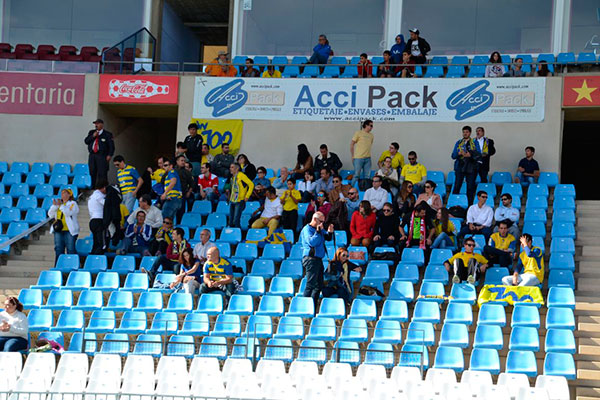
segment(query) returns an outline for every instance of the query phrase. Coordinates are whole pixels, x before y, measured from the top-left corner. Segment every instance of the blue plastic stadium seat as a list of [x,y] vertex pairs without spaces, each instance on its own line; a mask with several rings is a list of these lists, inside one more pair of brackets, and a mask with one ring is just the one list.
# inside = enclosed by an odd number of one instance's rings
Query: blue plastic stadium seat
[[515,183],[504,183],[500,192],[502,194],[509,194],[513,197],[513,201],[514,201],[514,197],[519,197],[520,199],[523,195],[522,185]]
[[[50,164],[46,162],[35,162],[37,163],[33,163],[31,168],[30,175],[33,174],[49,175],[50,173]],[[69,168],[70,171],[70,165],[66,164]]]
[[223,337],[205,336],[202,340],[199,351],[198,356],[201,357],[205,357],[216,358],[220,360],[225,360],[227,357],[227,339]]
[[477,298],[477,292],[475,286],[471,284],[467,283],[460,283],[452,285],[450,296],[451,297],[450,302],[466,303],[470,304],[474,304]]
[[419,322],[428,322],[436,324],[440,322],[440,306],[435,302],[425,301],[419,300],[415,305],[412,321]]
[[401,329],[400,322],[396,320],[379,320],[376,325],[371,342],[374,343],[386,343],[396,345],[401,343],[402,339],[402,333]]
[[286,315],[280,319],[278,324],[277,331],[273,337],[276,338],[294,340],[300,340],[304,338],[304,325],[301,317],[295,316],[290,316]]
[[565,223],[559,222],[561,223],[554,223],[552,226],[551,235],[554,239],[554,237],[564,237],[574,239],[576,238],[576,232],[574,224],[570,223]]
[[518,326],[531,327],[539,328],[540,324],[540,319],[539,312],[538,308],[528,305],[518,304],[514,307],[512,316],[511,325],[513,328]]
[[305,339],[312,340],[335,341],[337,336],[336,329],[336,324],[333,318],[317,316],[318,317],[313,318],[310,325],[309,331]]
[[[98,273],[107,271],[107,257],[104,255],[88,255],[84,264],[83,269],[89,273],[97,274]],[[117,272],[116,270],[111,272]],[[79,260],[79,257],[76,258]]]
[[509,275],[509,271],[508,268],[502,267],[491,267],[486,270],[485,276],[485,280],[484,284],[498,285],[502,285],[502,278]]
[[446,323],[456,323],[468,325],[472,325],[473,321],[473,314],[472,309],[470,304],[454,302],[451,302],[446,309],[446,313],[444,321]]
[[[10,252],[10,245],[5,245],[2,243],[6,243],[10,239],[8,236],[4,235],[0,235],[0,254],[9,254]],[[0,223],[0,232],[2,231],[2,227]]]
[[258,252],[256,244],[252,243],[239,243],[237,246],[234,258],[239,258],[243,259],[247,261],[252,261],[258,257]]
[[284,297],[293,297],[294,293],[294,283],[292,277],[283,277],[278,275],[271,280],[271,282],[268,294],[273,295]]
[[346,318],[346,307],[343,299],[339,298],[324,298],[321,302],[318,317],[327,317],[332,318],[338,320],[342,320]]
[[300,346],[297,359],[299,361],[310,361],[315,362],[320,365],[324,365],[327,360],[327,353],[325,344],[323,341],[315,340],[303,340]]
[[182,218],[180,223],[179,226],[191,228],[196,228],[202,225],[202,216],[201,214],[191,213],[185,213]]
[[394,281],[406,281],[412,284],[416,284],[420,280],[418,266],[415,264],[411,264],[399,263],[396,268],[394,276]]
[[372,321],[376,320],[377,316],[377,309],[375,300],[369,299],[354,299],[352,303],[350,313],[348,317],[350,319],[361,319],[367,321]]
[[358,343],[355,342],[339,340],[334,345],[334,346],[331,358],[331,362],[338,363],[344,363],[348,364],[353,367],[359,366],[361,359]]
[[167,306],[167,310],[174,312],[178,314],[186,314],[192,311],[193,307],[193,299],[192,294],[188,293],[171,293]]
[[523,233],[528,233],[532,235],[532,236],[536,236],[544,238],[546,237],[546,227],[545,223],[541,222],[539,222],[525,221],[523,227]]
[[566,65],[570,63],[573,64],[576,62],[575,55],[573,52],[566,52],[564,53],[559,53],[557,57],[557,64],[564,65]]
[[41,289],[21,289],[19,293],[18,300],[22,303],[24,308],[28,310],[42,307],[43,293]]
[[249,275],[254,276],[262,277],[266,279],[270,279],[274,276],[275,268],[273,260],[269,259],[257,259],[253,262],[251,271]]
[[338,340],[346,341],[367,342],[369,334],[367,326],[366,320],[362,319],[346,319],[342,324],[341,332]]
[[7,187],[12,185],[15,184],[20,184],[22,181],[22,177],[21,173],[9,172],[3,174],[1,183]]
[[554,191],[554,195],[555,197],[560,196],[569,196],[575,198],[576,196],[576,192],[575,185],[573,184],[557,184]]
[[40,199],[48,197],[52,197],[54,192],[54,188],[51,185],[47,184],[38,184],[40,185],[36,185],[34,191],[33,190],[33,195],[39,199]]
[[235,359],[243,358],[252,359],[254,356],[258,361],[260,358],[260,343],[258,339],[253,339],[249,337],[241,337],[235,339],[229,358]]
[[509,350],[527,350],[536,352],[539,351],[539,334],[536,328],[532,327],[517,326],[513,328],[510,336],[509,343]]
[[271,260],[275,262],[281,262],[285,257],[285,252],[283,244],[266,244],[263,251],[262,258],[264,259]]
[[526,351],[512,350],[508,352],[506,360],[506,365],[505,372],[510,373],[519,373],[527,375],[529,377],[535,377],[537,374],[537,363],[535,357],[534,351]]
[[447,207],[450,208],[454,206],[458,206],[462,207],[466,209],[468,208],[468,200],[466,195],[464,194],[451,194],[448,196]]
[[88,164],[80,163],[76,164],[75,163],[73,170],[73,175],[89,175],[90,173]]
[[57,163],[53,165],[52,170],[52,174],[66,174],[64,175],[72,176],[71,165],[67,163]]
[[237,337],[241,335],[241,326],[240,317],[237,315],[225,314],[217,315],[217,319],[210,335],[212,336],[233,337]]
[[422,249],[416,248],[405,248],[402,253],[401,259],[403,264],[415,264],[420,267],[424,265],[424,253]]
[[246,294],[249,294],[253,296],[262,296],[265,292],[265,282],[263,277],[259,276],[245,276],[242,281],[242,285]]
[[544,361],[544,369],[543,371],[544,375],[557,376],[564,376],[567,380],[572,380],[576,379],[576,369],[574,360],[572,355],[564,353],[551,352],[546,354]]
[[62,286],[62,275],[60,271],[56,270],[43,270],[41,272],[36,285],[30,288],[35,288],[45,290],[49,290],[59,288]]
[[575,298],[573,289],[566,287],[551,287],[548,292],[547,303],[548,307],[564,307],[572,309],[576,308],[575,307]]
[[294,296],[292,299],[286,316],[292,316],[304,318],[313,318],[315,314],[314,303],[311,297]]
[[294,280],[302,279],[303,274],[302,263],[298,260],[294,260],[286,259],[281,263],[278,275],[278,277],[289,277]]
[[548,269],[553,270],[559,269],[563,269],[569,271],[575,271],[575,257],[573,257],[573,254],[565,253],[551,252],[550,256],[550,260],[548,263]]
[[167,356],[178,356],[188,358],[193,358],[195,354],[194,338],[189,335],[172,335],[169,339],[167,346]]
[[[15,237],[22,234],[27,231],[29,227],[28,223],[24,222],[12,222],[8,225],[8,229],[6,231],[6,236],[11,237]],[[22,238],[26,240],[30,239],[28,234]]]
[[183,334],[197,336],[206,336],[209,334],[210,328],[209,318],[207,314],[194,312],[195,313],[188,313],[185,317],[183,322],[182,329],[178,331],[179,334]]
[[228,306],[228,308],[225,312],[225,314],[243,315],[248,316],[254,313],[253,301],[252,296],[245,294],[234,294],[230,299]]
[[212,293],[205,293],[200,295],[196,311],[201,313],[205,313],[209,315],[220,315],[223,311],[223,298],[220,294]]
[[163,308],[163,298],[161,292],[142,292],[138,300],[136,311],[142,311],[150,313],[155,312],[161,311]]
[[83,311],[79,310],[72,310],[66,309],[61,311],[55,326],[51,328],[51,331],[66,332],[74,332],[81,331],[84,326],[84,316]]
[[474,348],[471,353],[470,364],[469,370],[476,371],[486,371],[491,374],[495,375],[499,374],[500,370],[500,361],[498,351],[494,349],[486,348]]
[[11,207],[9,208],[3,208],[0,212],[0,223],[10,223],[15,222],[20,220],[20,215],[21,213],[19,209],[15,207]]
[[319,67],[315,65],[305,65],[304,69],[300,75],[297,76],[300,78],[310,78],[317,77],[319,74]]
[[539,208],[527,208],[525,213],[524,220],[525,223],[532,222],[540,222],[544,224],[548,221],[547,220],[546,210]]
[[133,273],[135,270],[135,256],[117,255],[114,259],[110,270],[118,273],[122,275]]
[[[351,261],[358,265],[364,265],[368,263],[368,251],[366,247],[362,246],[349,246],[348,249],[349,252],[363,252],[364,254],[364,259],[351,259]],[[330,257],[332,256],[330,252]]]
[[575,280],[573,271],[567,270],[558,270],[550,270],[548,280],[548,288],[557,287],[568,287],[575,290]]
[[137,336],[132,354],[137,355],[149,355],[157,358],[161,356],[163,352],[162,343],[162,339],[160,335],[152,334],[141,334]]
[[378,343],[372,342],[367,346],[367,350],[365,356],[364,364],[382,365],[386,368],[392,368],[394,365],[394,354],[392,345],[387,343]]
[[424,281],[421,286],[418,298],[418,302],[425,301],[431,301],[440,304],[444,301],[443,298],[445,294],[445,291],[443,283],[439,282]]
[[29,312],[28,316],[29,330],[31,332],[47,331],[50,330],[53,324],[53,315],[52,310],[48,309],[34,309]]
[[435,335],[434,331],[433,324],[429,322],[420,322],[413,321],[409,325],[405,342],[407,344],[415,344],[429,346],[433,346],[435,339]]
[[290,253],[286,261],[288,260],[292,260],[300,262],[302,258],[302,255],[303,251],[301,246],[299,242],[291,247]]
[[59,188],[59,187],[64,185],[68,185],[68,175],[62,174],[51,174],[50,178],[48,183],[54,187],[55,188]]
[[46,220],[47,218],[46,211],[40,208],[30,208],[26,211],[26,215],[24,221],[29,224],[31,225],[35,225]]
[[408,310],[407,306],[406,301],[400,300],[393,300],[389,299],[384,302],[381,313],[380,320],[392,320],[400,322],[408,322]]
[[73,304],[73,294],[71,290],[65,289],[59,290],[55,289],[50,291],[48,298],[44,307],[53,310],[59,310],[70,309]]
[[397,300],[403,300],[407,302],[412,302],[414,299],[414,288],[412,283],[407,281],[401,281],[394,279],[391,285],[389,290],[388,299]]
[[[98,347],[98,343],[97,338],[95,334],[90,332],[85,332],[85,336],[82,332],[75,332],[72,336],[66,353],[78,353],[85,352],[87,355],[92,356],[96,353]],[[84,343],[84,336],[85,338],[85,346]]]
[[73,306],[73,309],[77,309],[85,311],[91,311],[102,308],[103,304],[103,296],[101,291],[93,290],[85,290],[80,293],[78,300],[77,305]]
[[536,61],[539,63],[544,60],[547,64],[548,70],[553,73],[554,73],[554,65],[556,61],[555,58],[554,54],[548,53],[542,53],[544,54],[539,54]]
[[544,183],[538,183],[536,184],[530,184],[527,192],[528,196],[544,197],[548,198],[549,192],[548,185]]
[[[0,195],[0,208],[12,208],[13,200],[12,201],[12,196],[6,195]],[[0,221],[3,222],[8,222],[6,221]]]
[[125,279],[124,285],[122,290],[130,291],[133,292],[138,293],[147,291],[149,287],[148,275],[143,273],[128,273]]
[[457,373],[461,373],[464,369],[464,358],[463,354],[462,349],[458,347],[444,346],[439,346],[436,352],[433,367],[436,368],[441,368],[452,369]]
[[412,367],[421,368],[421,365],[425,371],[429,366],[429,359],[427,347],[422,345],[414,344],[406,344],[402,346],[399,362],[398,365],[401,367]]
[[227,224],[227,215],[218,213],[211,213],[213,214],[209,214],[205,225],[209,227],[212,227],[216,229],[223,229]]
[[575,330],[575,319],[573,311],[572,309],[561,307],[551,307],[547,309],[546,320],[546,329],[564,329]]
[[258,308],[255,315],[262,315],[274,317],[282,317],[284,314],[284,302],[282,296],[269,294],[261,298]]
[[61,254],[58,259],[56,264],[55,269],[61,272],[66,273],[79,269],[80,264],[80,260],[78,255],[68,254]]
[[108,333],[113,332],[116,326],[115,314],[114,311],[106,310],[95,310],[89,319],[86,331],[97,333]]
[[69,273],[66,283],[65,282],[64,288],[74,290],[74,291],[88,289],[91,287],[91,274],[87,271],[73,271]]
[[93,246],[93,242],[92,237],[88,237],[86,238],[82,238],[77,240],[76,243],[76,249],[77,253],[81,256],[88,255],[91,251]]
[[[134,304],[133,293],[128,291],[115,291],[111,292],[106,305],[105,309],[116,312],[122,312],[127,311],[132,309]],[[155,311],[160,311],[159,309]]]
[[503,328],[506,324],[506,313],[503,306],[504,305],[489,303],[490,302],[482,304],[480,308],[478,316],[478,325],[497,325]]
[[468,329],[466,325],[458,323],[453,323],[445,322],[440,335],[439,346],[449,346],[463,348],[467,348],[469,345],[469,338]]
[[45,184],[45,178],[44,174],[40,173],[31,173],[29,174],[28,174],[25,180],[25,184],[29,186],[34,187],[37,185]]
[[596,64],[597,60],[596,61],[596,56],[594,52],[580,52],[577,57],[577,63],[580,64]]
[[[448,277],[448,273],[444,265],[440,264],[434,264],[430,262],[427,266],[425,270],[423,282],[435,283],[439,283],[443,285],[447,284],[449,279]],[[421,289],[421,294],[423,294],[423,286]],[[428,294],[433,294],[432,292]]]
[[272,338],[273,334],[273,326],[271,317],[267,315],[254,315],[249,317],[245,330],[241,336],[244,337],[254,337],[262,339]]
[[129,339],[127,335],[123,333],[110,333],[105,336],[101,346],[100,353],[107,354],[117,354],[124,357],[129,353]]
[[78,188],[79,189],[87,189],[91,187],[91,176],[89,175],[74,175],[72,184]]
[[164,335],[175,334],[178,329],[178,325],[177,314],[173,312],[165,311],[160,311],[155,314],[150,328],[145,333]]
[[212,211],[212,205],[210,201],[206,200],[196,200],[198,201],[194,201],[191,212],[199,214],[205,216],[209,215]]
[[241,229],[239,228],[235,228],[227,227],[222,230],[219,239],[219,241],[227,243],[236,245],[242,241],[242,236]]
[[566,329],[549,329],[546,333],[545,344],[544,349],[546,353],[553,352],[575,354],[576,352],[576,344],[574,335],[572,330]]
[[[565,208],[563,209],[557,209],[554,205],[552,220],[553,223],[566,223],[575,224],[576,220],[575,212],[574,208],[572,209]],[[558,199],[555,196],[555,205]],[[570,198],[571,197],[565,197]]]
[[291,340],[287,339],[280,339],[274,338],[268,340],[263,359],[268,360],[280,360],[287,363],[291,363],[293,360],[293,349]]
[[547,210],[548,206],[547,197],[543,196],[528,196],[526,204],[526,208],[541,208]]

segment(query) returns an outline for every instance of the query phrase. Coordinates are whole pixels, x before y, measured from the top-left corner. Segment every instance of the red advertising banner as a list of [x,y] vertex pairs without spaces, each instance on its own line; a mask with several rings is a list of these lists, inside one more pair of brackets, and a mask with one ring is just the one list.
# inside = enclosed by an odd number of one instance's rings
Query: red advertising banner
[[73,116],[81,116],[83,111],[83,105],[85,81],[85,75],[6,72],[0,72],[0,113],[5,114],[56,115]]
[[106,75],[100,75],[99,103],[153,104],[178,104],[178,87],[179,79],[175,76]]
[[593,106],[597,107],[600,106],[600,76],[572,76],[570,77],[565,77],[563,81],[563,106],[586,107]]

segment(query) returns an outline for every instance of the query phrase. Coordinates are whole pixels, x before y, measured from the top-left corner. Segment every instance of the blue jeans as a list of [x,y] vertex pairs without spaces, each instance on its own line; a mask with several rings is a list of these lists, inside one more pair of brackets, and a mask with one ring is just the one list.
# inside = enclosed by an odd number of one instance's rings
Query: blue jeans
[[141,255],[142,257],[146,255],[150,255],[149,250],[147,246],[135,245],[134,247],[132,238],[126,236],[123,240],[123,249],[128,253],[137,253]]
[[329,56],[323,56],[315,52],[310,56],[309,63],[312,64],[327,64]]
[[454,248],[454,243],[451,238],[447,233],[443,232],[438,235],[434,241],[431,246],[431,248]]
[[201,163],[199,162],[190,162],[192,165],[192,173],[193,177],[198,177],[201,173]]
[[170,217],[173,221],[176,214],[176,213],[182,205],[182,199],[180,198],[171,198],[173,199],[168,199],[163,203],[162,212],[163,217]]
[[242,213],[245,208],[246,204],[244,200],[239,202],[230,202],[230,207],[229,226],[231,227],[235,227],[240,228],[240,222]]
[[59,232],[54,232],[54,238],[55,260],[55,264],[61,254],[65,254],[65,249],[67,254],[76,254],[76,249],[75,244],[77,239],[77,235],[71,235],[69,231],[61,231]]
[[21,337],[0,337],[0,351],[5,352],[16,352],[22,350],[28,349],[28,341]]
[[350,185],[354,185],[359,179],[366,179],[370,178],[371,164],[371,158],[357,158],[353,159],[354,175]]
[[133,192],[128,193],[122,195],[123,199],[122,202],[126,207],[128,209],[129,213],[132,213],[136,199]]
[[522,172],[518,171],[517,172],[515,175],[515,178],[518,178],[520,183],[533,184],[537,183],[536,182],[536,178],[532,176],[524,176]]

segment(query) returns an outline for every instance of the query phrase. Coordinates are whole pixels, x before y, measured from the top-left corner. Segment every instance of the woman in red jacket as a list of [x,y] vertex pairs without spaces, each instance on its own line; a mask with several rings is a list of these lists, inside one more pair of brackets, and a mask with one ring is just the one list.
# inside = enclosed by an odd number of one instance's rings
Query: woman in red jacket
[[376,214],[372,211],[370,203],[364,200],[360,202],[359,210],[354,212],[351,219],[350,229],[352,234],[351,243],[354,246],[368,246],[371,244],[374,233],[374,228],[376,220]]

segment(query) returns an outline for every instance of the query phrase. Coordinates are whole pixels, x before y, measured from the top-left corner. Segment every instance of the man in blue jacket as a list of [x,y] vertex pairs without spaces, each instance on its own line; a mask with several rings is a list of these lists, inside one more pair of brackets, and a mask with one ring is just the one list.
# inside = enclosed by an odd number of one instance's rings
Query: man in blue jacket
[[302,264],[306,274],[306,287],[303,294],[304,297],[312,297],[316,310],[318,300],[323,286],[323,272],[324,270],[323,259],[326,255],[325,241],[330,240],[335,228],[331,223],[325,232],[324,224],[325,218],[324,214],[320,212],[316,212],[313,216],[311,222],[304,227],[300,234],[300,241],[303,253]]
[[455,143],[451,156],[454,161],[455,181],[452,194],[459,194],[463,181],[466,179],[468,204],[472,206],[475,195],[476,187],[477,161],[481,157],[474,140],[470,137],[473,129],[469,126],[462,127],[462,138]]
[[313,53],[309,60],[309,64],[327,64],[329,56],[332,54],[332,51],[328,41],[325,35],[320,35],[318,40],[318,44],[313,48]]

